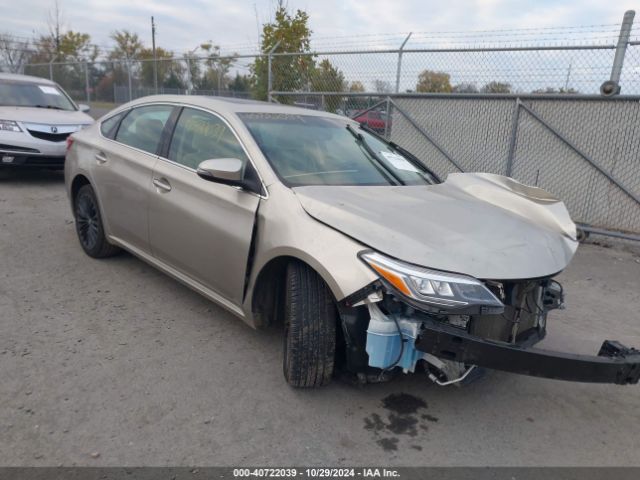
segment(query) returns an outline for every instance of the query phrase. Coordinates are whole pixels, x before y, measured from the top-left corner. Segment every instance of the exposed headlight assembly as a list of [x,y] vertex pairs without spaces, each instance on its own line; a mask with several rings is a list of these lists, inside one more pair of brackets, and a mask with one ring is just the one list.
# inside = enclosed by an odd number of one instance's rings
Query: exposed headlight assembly
[[22,132],[20,131],[22,131],[17,122],[8,120],[0,120],[0,131]]
[[428,310],[469,314],[501,314],[504,310],[504,305],[482,282],[472,277],[415,266],[395,260],[375,252],[364,252],[359,256],[389,285],[409,299],[423,306]]

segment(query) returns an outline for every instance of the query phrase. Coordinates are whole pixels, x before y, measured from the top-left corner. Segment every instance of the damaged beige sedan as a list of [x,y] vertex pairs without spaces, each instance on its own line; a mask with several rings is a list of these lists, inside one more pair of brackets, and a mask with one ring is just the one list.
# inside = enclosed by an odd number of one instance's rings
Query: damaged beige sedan
[[237,315],[254,328],[280,323],[284,326],[284,376],[296,388],[326,385],[337,372],[346,372],[363,381],[384,380],[398,373],[419,372],[442,386],[469,380],[480,367],[563,380],[625,384],[638,382],[640,353],[615,341],[605,341],[596,357],[531,348],[545,336],[548,312],[563,306],[563,288],[553,277],[566,268],[577,248],[576,228],[562,202],[544,191],[495,174],[451,173],[444,182],[429,167],[429,158],[420,159],[346,117],[267,103],[218,98],[155,96],[125,104],[69,139],[64,175],[81,247],[91,257],[102,258],[127,250]]

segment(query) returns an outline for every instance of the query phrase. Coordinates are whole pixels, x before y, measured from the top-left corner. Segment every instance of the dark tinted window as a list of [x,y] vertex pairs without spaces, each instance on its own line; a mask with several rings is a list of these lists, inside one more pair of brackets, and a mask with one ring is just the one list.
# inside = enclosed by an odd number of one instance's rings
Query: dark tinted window
[[151,106],[145,106],[132,109],[123,119],[117,132],[115,140],[119,142],[139,149],[151,153],[156,153],[162,134],[165,125],[174,107],[167,105],[153,105]]
[[236,158],[246,161],[246,156],[240,144],[228,126],[217,116],[200,110],[185,108],[178,119],[170,146],[169,159],[195,170],[202,161],[217,158]]
[[108,138],[113,139],[115,135],[117,128],[118,123],[127,112],[127,111],[115,115],[107,119],[102,122],[100,127],[102,135]]

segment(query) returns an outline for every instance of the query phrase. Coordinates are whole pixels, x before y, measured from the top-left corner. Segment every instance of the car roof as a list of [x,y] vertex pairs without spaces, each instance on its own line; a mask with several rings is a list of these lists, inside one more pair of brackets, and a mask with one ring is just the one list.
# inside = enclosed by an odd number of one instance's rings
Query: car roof
[[268,102],[228,97],[200,96],[192,95],[154,95],[140,98],[121,106],[120,110],[123,108],[136,106],[142,104],[160,102],[167,102],[200,107],[212,110],[223,115],[227,114],[248,113],[276,113],[298,115],[308,115],[338,118],[345,120],[345,117],[322,111],[314,110]]
[[55,82],[48,79],[39,77],[24,75],[9,73],[0,73],[0,81],[9,81],[19,83],[29,83],[45,85],[55,85]]

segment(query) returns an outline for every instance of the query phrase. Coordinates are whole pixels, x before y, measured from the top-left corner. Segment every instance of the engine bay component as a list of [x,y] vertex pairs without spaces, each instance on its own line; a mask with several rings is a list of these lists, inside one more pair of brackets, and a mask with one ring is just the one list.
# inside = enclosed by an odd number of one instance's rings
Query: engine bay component
[[640,351],[609,340],[604,342],[597,356],[581,355],[530,348],[546,335],[546,316],[549,310],[562,307],[564,300],[562,285],[549,278],[507,282],[491,282],[488,286],[504,304],[504,312],[500,314],[477,315],[437,314],[415,308],[398,291],[389,285],[384,295],[371,295],[364,301],[368,314],[365,348],[368,359],[368,367],[388,371],[399,367],[404,373],[414,372],[419,361],[423,361],[429,378],[440,386],[462,383],[472,372],[475,366],[540,377],[580,382],[630,384],[638,383],[640,376]]

